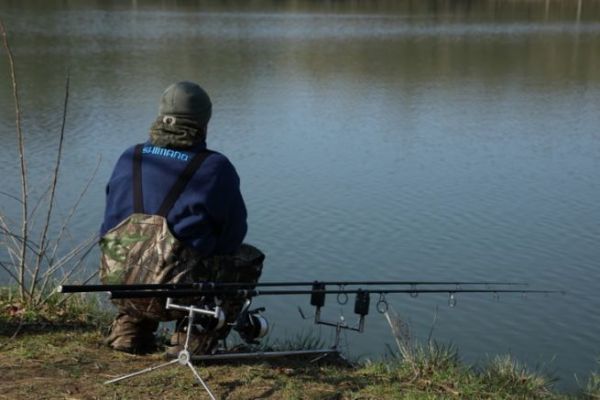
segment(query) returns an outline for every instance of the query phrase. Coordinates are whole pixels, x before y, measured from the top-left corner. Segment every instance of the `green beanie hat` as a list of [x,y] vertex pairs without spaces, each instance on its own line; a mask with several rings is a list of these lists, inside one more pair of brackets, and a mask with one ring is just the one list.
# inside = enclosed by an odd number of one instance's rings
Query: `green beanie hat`
[[159,112],[159,116],[172,116],[195,120],[202,126],[207,124],[210,119],[212,111],[212,104],[208,95],[205,90],[195,83],[187,81],[182,81],[170,85],[163,93],[160,101]]

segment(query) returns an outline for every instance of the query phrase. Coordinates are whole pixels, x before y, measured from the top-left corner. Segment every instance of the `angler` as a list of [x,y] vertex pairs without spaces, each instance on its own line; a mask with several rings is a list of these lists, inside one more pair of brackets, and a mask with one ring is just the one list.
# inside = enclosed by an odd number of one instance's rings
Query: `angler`
[[[190,82],[178,82],[168,87],[162,95],[157,119],[151,124],[148,141],[128,148],[118,159],[106,188],[106,210],[100,234],[101,262],[100,273],[101,281],[106,284],[155,284],[195,282],[202,279],[235,282],[256,282],[261,273],[264,256],[257,248],[242,243],[247,230],[247,212],[240,190],[240,180],[234,167],[224,155],[208,149],[206,145],[207,126],[212,114],[212,103],[207,93],[197,84]],[[171,338],[169,352],[175,355],[182,349],[186,337],[187,313],[177,310],[167,310],[163,299],[125,299],[114,301],[119,310],[106,342],[114,349],[134,353],[150,352],[154,347],[154,333],[160,321],[177,320],[175,332]],[[230,326],[224,325],[222,329],[208,333],[190,332],[193,353],[209,353],[219,340],[228,334]],[[241,309],[244,301],[224,298],[219,306],[233,319]]]

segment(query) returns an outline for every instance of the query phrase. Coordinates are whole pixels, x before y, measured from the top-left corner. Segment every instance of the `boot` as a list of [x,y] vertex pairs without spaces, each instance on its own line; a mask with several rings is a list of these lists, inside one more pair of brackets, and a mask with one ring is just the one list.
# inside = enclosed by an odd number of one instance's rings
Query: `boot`
[[[213,334],[204,332],[199,332],[197,328],[192,325],[192,332],[191,332],[188,344],[188,351],[192,354],[200,355],[211,354],[218,344],[218,337]],[[178,320],[174,334],[170,337],[170,346],[167,347],[167,358],[176,358],[180,351],[184,349],[187,333],[187,318]]]
[[158,327],[159,322],[141,318],[133,317],[127,314],[121,313],[115,319],[111,327],[109,336],[104,340],[105,344],[115,350],[121,351],[134,354],[145,354],[154,351],[156,348],[154,332]]

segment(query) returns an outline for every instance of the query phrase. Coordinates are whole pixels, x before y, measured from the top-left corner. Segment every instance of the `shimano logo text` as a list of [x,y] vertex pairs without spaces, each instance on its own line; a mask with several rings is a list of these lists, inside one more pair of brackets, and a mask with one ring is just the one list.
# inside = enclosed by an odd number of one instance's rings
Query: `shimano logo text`
[[142,154],[147,154],[156,155],[170,158],[182,161],[188,161],[190,157],[186,154],[178,151],[159,147],[155,146],[147,146],[143,148]]

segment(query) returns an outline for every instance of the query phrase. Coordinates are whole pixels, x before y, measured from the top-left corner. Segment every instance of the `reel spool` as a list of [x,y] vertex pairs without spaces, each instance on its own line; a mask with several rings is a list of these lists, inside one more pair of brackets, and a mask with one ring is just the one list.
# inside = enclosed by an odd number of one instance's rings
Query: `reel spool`
[[242,312],[238,318],[233,328],[233,329],[237,331],[241,338],[248,343],[256,344],[257,340],[266,336],[269,330],[268,320],[259,314],[265,308],[259,308],[254,310]]
[[[226,317],[224,313],[220,307],[215,307],[214,311],[216,314],[216,316],[201,315],[201,316],[196,315],[194,319],[194,324],[197,329],[201,332],[213,332],[218,330],[225,326],[226,322]],[[209,308],[205,306],[204,308],[208,310]]]

